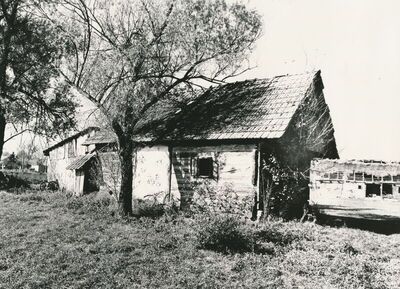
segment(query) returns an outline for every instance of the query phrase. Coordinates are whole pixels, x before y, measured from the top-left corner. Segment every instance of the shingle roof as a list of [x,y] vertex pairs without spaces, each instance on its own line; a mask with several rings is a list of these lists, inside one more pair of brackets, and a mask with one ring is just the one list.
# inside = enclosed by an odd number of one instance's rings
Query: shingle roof
[[[161,101],[152,107],[135,127],[134,137],[136,141],[148,141],[163,140],[167,141],[178,140],[218,140],[241,139],[265,139],[280,138],[285,132],[296,111],[312,85],[314,78],[320,78],[320,71],[316,72],[309,72],[301,74],[277,76],[269,79],[256,79],[231,83],[211,88],[201,95],[181,101],[169,100]],[[114,135],[105,131],[99,131],[84,144],[112,142],[116,140]]]
[[76,159],[70,164],[65,168],[68,170],[75,170],[80,169],[94,156],[93,152],[92,154],[87,154],[83,156],[81,156]]
[[[313,82],[313,78],[321,76],[319,71],[300,74],[279,76],[268,79],[259,79],[236,82],[211,88],[195,99],[190,101],[184,106],[169,107],[169,112],[164,112],[159,119],[154,121],[155,125],[148,125],[147,131],[142,135],[141,140],[148,140],[160,139],[169,140],[205,140],[240,139],[263,139],[280,138],[284,133],[289,123]],[[158,104],[165,111],[166,104]],[[157,105],[152,109],[157,112]]]

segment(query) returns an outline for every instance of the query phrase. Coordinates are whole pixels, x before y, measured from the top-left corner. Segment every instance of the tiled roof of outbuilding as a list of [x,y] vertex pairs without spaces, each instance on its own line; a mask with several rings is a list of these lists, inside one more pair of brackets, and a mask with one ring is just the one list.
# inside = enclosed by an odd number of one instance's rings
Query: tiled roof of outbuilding
[[65,168],[68,170],[74,170],[81,169],[94,155],[94,153],[90,153],[92,154],[86,154],[77,158],[70,164]]

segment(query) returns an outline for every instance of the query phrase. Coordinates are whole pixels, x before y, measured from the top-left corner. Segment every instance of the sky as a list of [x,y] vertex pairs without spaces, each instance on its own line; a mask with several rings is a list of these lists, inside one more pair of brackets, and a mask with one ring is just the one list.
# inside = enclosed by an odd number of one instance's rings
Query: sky
[[313,70],[320,70],[325,87],[324,94],[331,112],[340,157],[344,159],[372,159],[390,161],[400,161],[400,20],[398,13],[400,9],[400,1],[356,0],[245,0],[244,3],[257,10],[262,16],[264,23],[264,31],[250,59],[258,67],[240,77],[244,79],[270,77],[276,75],[296,73]]
[[[257,41],[255,50],[251,56],[251,64],[258,66],[239,78],[262,78],[285,74],[299,73],[312,70],[320,70],[325,87],[324,91],[326,100],[330,108],[340,157],[344,159],[370,159],[390,161],[400,161],[400,99],[399,95],[400,77],[400,18],[397,13],[400,9],[400,1],[395,0],[253,0],[242,0],[245,4],[259,12],[264,22],[264,31],[262,37]],[[12,151],[18,140],[8,145],[5,149]]]

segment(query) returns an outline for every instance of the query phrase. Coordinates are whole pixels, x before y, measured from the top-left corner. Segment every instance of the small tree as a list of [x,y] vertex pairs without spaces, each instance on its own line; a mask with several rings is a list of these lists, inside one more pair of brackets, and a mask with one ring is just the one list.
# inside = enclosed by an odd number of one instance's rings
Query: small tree
[[8,157],[4,159],[3,164],[4,162],[4,167],[7,169],[19,169],[21,167],[21,163],[13,151]]
[[96,0],[64,0],[59,10],[60,14],[54,21],[59,21],[75,52],[74,58],[65,58],[64,77],[81,93],[96,104],[106,116],[110,125],[118,139],[118,152],[121,165],[121,186],[119,200],[121,214],[126,215],[132,213],[132,162],[133,152],[140,145],[134,141],[138,123],[153,105],[165,99],[190,93],[211,83],[219,83],[246,70],[241,68],[260,34],[261,24],[259,15],[240,4],[228,4],[223,0],[212,1],[208,0],[120,0],[116,1]]

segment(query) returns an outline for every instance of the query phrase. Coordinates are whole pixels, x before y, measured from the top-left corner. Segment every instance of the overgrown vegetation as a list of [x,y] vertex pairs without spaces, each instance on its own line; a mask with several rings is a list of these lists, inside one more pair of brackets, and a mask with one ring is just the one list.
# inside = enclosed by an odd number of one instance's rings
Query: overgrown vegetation
[[[61,193],[27,191],[20,194],[0,193],[0,230],[2,234],[0,241],[0,288],[294,288],[400,288],[400,235],[387,236],[354,229],[325,227],[310,223],[271,221],[258,225],[238,215],[216,214],[199,214],[187,217],[178,213],[173,215],[166,213],[159,217],[122,219],[115,213],[116,207],[115,200],[97,195],[88,195],[78,198]],[[228,243],[238,239],[238,243]]]
[[244,222],[239,221],[236,216],[228,215],[216,215],[216,216],[205,218],[199,222],[199,228],[196,233],[198,245],[199,248],[211,250],[224,253],[237,253],[250,252],[254,251],[255,243],[255,236],[252,230],[246,226]]
[[29,182],[26,180],[17,176],[11,175],[7,175],[2,172],[0,172],[0,188],[1,190],[8,189],[15,189],[22,188],[24,189],[29,188]]

